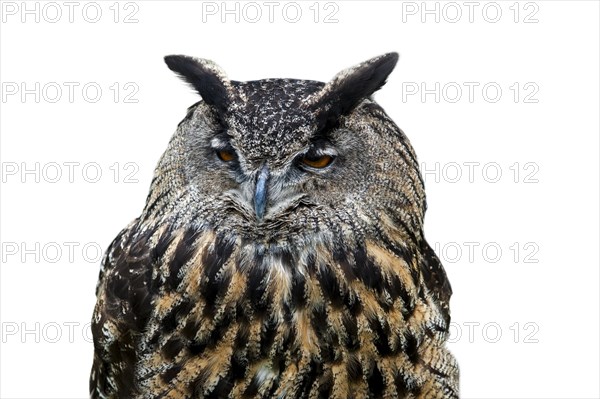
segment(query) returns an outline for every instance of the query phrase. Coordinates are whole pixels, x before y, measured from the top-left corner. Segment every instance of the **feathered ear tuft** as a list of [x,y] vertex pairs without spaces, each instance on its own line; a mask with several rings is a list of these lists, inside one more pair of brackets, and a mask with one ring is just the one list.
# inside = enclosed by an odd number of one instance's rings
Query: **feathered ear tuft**
[[231,102],[232,97],[231,95],[232,91],[231,84],[223,70],[216,64],[210,60],[200,59],[182,55],[169,55],[164,58],[165,62],[170,69],[175,72],[185,81],[195,89],[206,103],[214,107],[220,115],[224,115],[227,111]]
[[338,120],[340,116],[347,115],[363,100],[369,97],[384,85],[387,78],[394,68],[399,58],[398,53],[392,52],[368,60],[348,69],[341,71],[318,92],[308,100],[308,105],[320,113],[319,117],[324,125],[328,125]]

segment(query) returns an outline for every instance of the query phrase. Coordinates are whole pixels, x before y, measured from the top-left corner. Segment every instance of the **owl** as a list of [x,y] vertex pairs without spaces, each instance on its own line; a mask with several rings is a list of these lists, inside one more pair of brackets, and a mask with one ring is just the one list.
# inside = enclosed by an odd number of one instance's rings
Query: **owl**
[[212,61],[179,55],[165,56],[166,65],[199,93],[202,100],[190,106],[157,165],[142,214],[119,233],[105,253],[96,290],[97,301],[92,320],[94,355],[90,379],[91,398],[337,398],[458,398],[458,364],[445,345],[448,335],[451,288],[442,264],[424,237],[425,192],[416,156],[407,138],[371,96],[383,85],[399,59],[396,53],[386,53],[339,72],[328,82],[292,79],[232,80]]

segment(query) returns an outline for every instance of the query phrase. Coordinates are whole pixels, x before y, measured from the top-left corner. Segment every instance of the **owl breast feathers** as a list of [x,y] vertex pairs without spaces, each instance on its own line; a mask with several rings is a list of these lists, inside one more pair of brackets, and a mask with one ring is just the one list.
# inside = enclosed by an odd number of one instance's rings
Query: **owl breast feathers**
[[90,383],[92,398],[458,398],[458,365],[446,347],[451,289],[442,265],[423,236],[423,220],[426,207],[424,187],[414,151],[405,135],[370,96],[382,86],[398,60],[397,53],[388,53],[339,72],[329,83],[290,79],[269,79],[244,82],[229,80],[216,63],[184,56],[166,56],[165,62],[200,94],[202,100],[189,108],[157,166],[143,213],[117,235],[103,258],[92,325],[95,351]]

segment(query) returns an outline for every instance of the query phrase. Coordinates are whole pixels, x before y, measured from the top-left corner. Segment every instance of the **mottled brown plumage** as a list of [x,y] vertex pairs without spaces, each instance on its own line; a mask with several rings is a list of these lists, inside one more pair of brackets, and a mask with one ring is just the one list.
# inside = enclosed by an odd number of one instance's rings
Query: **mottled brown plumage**
[[338,73],[329,83],[287,79],[271,79],[248,82],[230,81],[214,63],[181,56],[166,57],[167,64],[197,90],[204,100],[191,106],[157,166],[143,213],[120,233],[106,252],[99,281],[92,327],[95,349],[90,385],[91,397],[148,398],[458,398],[458,366],[444,345],[448,334],[450,286],[442,266],[423,236],[423,219],[426,207],[424,189],[414,151],[402,131],[369,96],[381,87],[398,59],[392,52]]

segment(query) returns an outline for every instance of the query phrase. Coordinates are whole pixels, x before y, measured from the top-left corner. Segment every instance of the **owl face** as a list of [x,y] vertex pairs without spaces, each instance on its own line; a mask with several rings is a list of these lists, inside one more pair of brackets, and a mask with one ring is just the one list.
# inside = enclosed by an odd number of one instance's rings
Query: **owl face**
[[[181,164],[185,171],[186,183],[199,198],[198,203],[206,205],[203,219],[212,220],[216,226],[225,225],[255,239],[257,234],[262,238],[277,239],[300,232],[313,233],[325,222],[341,230],[345,220],[352,220],[364,230],[370,222],[380,219],[379,212],[385,211],[376,200],[391,184],[383,185],[381,176],[402,151],[412,154],[412,150],[402,133],[370,96],[382,86],[397,61],[397,54],[391,53],[370,60],[341,72],[327,83],[306,80],[270,79],[245,82],[230,81],[213,62],[182,56],[166,56],[167,65],[198,91],[204,100],[191,107],[187,117],[179,126],[180,146],[192,151],[181,151]],[[395,166],[399,171],[413,167],[400,161]]]

